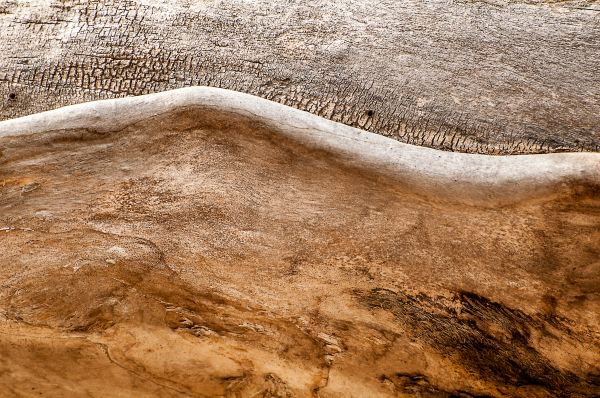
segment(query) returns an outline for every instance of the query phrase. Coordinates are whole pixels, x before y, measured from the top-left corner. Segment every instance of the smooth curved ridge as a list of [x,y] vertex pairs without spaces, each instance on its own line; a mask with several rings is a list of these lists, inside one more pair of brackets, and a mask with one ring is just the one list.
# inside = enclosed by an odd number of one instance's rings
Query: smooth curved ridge
[[182,109],[192,109],[200,120],[205,113],[223,112],[243,115],[268,126],[277,133],[308,146],[338,155],[354,166],[370,168],[398,179],[416,193],[434,198],[478,206],[503,206],[533,199],[541,199],[590,191],[600,192],[600,153],[564,153],[529,155],[495,156],[446,152],[402,143],[392,139],[334,122],[309,113],[244,93],[209,87],[190,87],[156,94],[98,101],[69,106],[25,117],[0,122],[0,138],[56,131],[83,129],[100,132],[118,131],[147,118],[168,116]]

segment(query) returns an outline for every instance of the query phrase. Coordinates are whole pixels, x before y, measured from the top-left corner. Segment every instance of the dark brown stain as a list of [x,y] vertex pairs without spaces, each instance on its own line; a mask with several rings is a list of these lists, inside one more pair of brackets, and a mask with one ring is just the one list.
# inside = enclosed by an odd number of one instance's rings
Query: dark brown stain
[[[449,358],[465,367],[469,371],[478,373],[481,378],[501,385],[522,386],[536,386],[544,388],[550,396],[567,397],[576,396],[595,397],[599,387],[593,375],[584,380],[571,372],[563,372],[552,365],[550,361],[532,347],[530,343],[531,332],[548,333],[546,326],[550,323],[545,319],[535,318],[471,292],[458,292],[452,301],[439,297],[431,297],[422,293],[414,295],[377,288],[369,291],[356,291],[355,295],[364,306],[373,309],[381,308],[394,314],[397,320],[408,328],[415,338],[430,346]],[[554,329],[558,328],[561,333],[570,334],[567,323],[550,316]]]

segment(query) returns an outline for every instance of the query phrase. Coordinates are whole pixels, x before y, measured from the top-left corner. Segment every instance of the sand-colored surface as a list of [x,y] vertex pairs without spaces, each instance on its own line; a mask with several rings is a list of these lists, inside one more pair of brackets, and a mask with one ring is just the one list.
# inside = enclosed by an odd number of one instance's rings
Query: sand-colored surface
[[600,153],[582,153],[499,157],[442,152],[407,145],[252,96],[219,89],[191,88],[159,94],[84,104],[0,123],[0,390],[6,396],[93,397],[377,397],[381,396],[462,397],[593,397],[600,388]]

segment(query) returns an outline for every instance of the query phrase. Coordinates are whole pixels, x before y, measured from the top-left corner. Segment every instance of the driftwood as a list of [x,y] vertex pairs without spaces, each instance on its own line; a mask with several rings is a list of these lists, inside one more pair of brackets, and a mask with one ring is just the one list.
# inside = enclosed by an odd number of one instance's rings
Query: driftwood
[[11,118],[84,101],[143,94],[196,85],[215,86],[253,94],[409,143],[448,150],[494,154],[569,151],[598,151],[600,143],[600,7],[596,1],[517,2],[513,1],[319,1],[314,2],[274,0],[245,1],[141,0],[5,0],[0,5],[0,119]]
[[0,389],[4,396],[80,396],[373,397],[396,396],[447,397],[593,397],[600,387],[600,292],[600,154],[582,153],[511,156],[468,155],[415,147],[245,94],[210,88],[190,88],[166,93],[85,104],[0,123]]

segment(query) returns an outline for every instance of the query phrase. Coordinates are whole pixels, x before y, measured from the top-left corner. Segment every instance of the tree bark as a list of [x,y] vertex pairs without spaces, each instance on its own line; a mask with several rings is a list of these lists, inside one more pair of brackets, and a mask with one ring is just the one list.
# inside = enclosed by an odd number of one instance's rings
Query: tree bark
[[494,154],[569,151],[598,151],[600,142],[600,7],[597,2],[559,2],[555,3],[428,1],[328,1],[306,2],[278,0],[242,2],[171,0],[82,1],[31,0],[3,2],[0,8],[0,119],[11,118],[85,101],[150,93],[192,85],[206,85],[246,92],[408,143],[448,150]]

